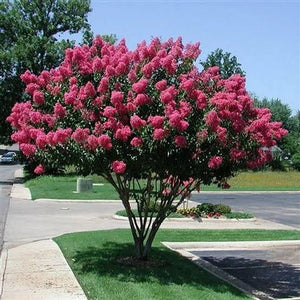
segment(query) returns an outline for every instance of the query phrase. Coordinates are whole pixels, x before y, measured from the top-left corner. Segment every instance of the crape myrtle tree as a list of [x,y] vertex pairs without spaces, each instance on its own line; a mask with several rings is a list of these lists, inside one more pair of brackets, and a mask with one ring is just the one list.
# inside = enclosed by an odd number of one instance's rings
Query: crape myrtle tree
[[[138,259],[148,260],[154,237],[165,218],[179,206],[188,195],[202,184],[219,183],[223,188],[227,186],[226,180],[240,168],[260,166],[270,158],[269,153],[262,151],[262,147],[272,147],[286,133],[279,122],[270,122],[271,115],[268,109],[255,108],[252,100],[245,89],[245,78],[235,74],[227,79],[221,79],[216,66],[200,72],[193,64],[200,52],[199,43],[183,45],[181,38],[164,42],[155,37],[149,44],[142,41],[133,52],[128,50],[123,39],[119,44],[113,45],[97,37],[91,46],[85,45],[66,50],[65,59],[58,68],[37,75],[27,72],[21,75],[31,99],[25,103],[16,103],[8,119],[15,131],[12,136],[12,140],[19,143],[21,151],[32,161],[36,162],[35,172],[40,175],[52,168],[74,164],[82,175],[93,173],[103,176],[116,189],[127,212]],[[139,216],[134,216],[129,199],[135,199]],[[154,202],[159,211],[155,217],[150,207]]]

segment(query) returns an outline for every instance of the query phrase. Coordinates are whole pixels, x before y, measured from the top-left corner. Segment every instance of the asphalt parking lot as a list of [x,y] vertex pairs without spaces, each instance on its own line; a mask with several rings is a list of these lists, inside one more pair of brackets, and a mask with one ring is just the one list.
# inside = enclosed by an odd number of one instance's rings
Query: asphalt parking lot
[[299,297],[300,300],[300,246],[286,246],[284,247],[274,247],[267,249],[255,249],[207,251],[203,250],[191,251],[191,253],[203,259],[259,291],[261,291],[276,299],[281,299]]

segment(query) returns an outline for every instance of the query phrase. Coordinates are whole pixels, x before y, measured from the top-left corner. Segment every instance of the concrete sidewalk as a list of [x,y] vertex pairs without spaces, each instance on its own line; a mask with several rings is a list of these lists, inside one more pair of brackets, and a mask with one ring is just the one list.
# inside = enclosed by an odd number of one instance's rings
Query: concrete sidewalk
[[[56,244],[52,241],[53,237],[66,233],[84,231],[120,228],[129,228],[128,220],[117,220],[113,218],[114,213],[123,207],[120,202],[101,202],[93,203],[50,201],[30,201],[30,195],[22,184],[15,184],[12,191],[10,207],[7,219],[4,241],[4,249],[1,256],[0,291],[3,300],[22,299],[87,299]],[[199,222],[187,220],[178,222],[169,220],[164,223],[162,228],[210,229],[295,229],[295,228],[259,219],[249,221],[221,221]],[[17,177],[22,175],[17,173]]]

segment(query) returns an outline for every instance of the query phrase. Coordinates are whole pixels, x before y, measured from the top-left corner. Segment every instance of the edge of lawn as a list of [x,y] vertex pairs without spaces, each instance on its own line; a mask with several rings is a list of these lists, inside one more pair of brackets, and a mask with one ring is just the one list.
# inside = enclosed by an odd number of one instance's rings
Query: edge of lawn
[[[222,299],[217,297],[224,294],[224,299],[244,299],[248,297],[233,287],[198,267],[186,258],[163,246],[160,242],[195,242],[250,241],[295,240],[300,240],[300,230],[269,230],[241,229],[231,230],[223,229],[219,230],[201,229],[159,229],[153,244],[153,254],[155,258],[162,258],[168,260],[165,268],[140,270],[136,268],[129,269],[116,263],[117,259],[124,256],[132,255],[133,245],[130,229],[105,230],[65,234],[52,239],[57,243],[86,295],[92,299],[98,298],[105,299],[111,298],[111,290],[129,288],[123,291],[125,295],[134,297],[137,289],[144,288],[144,281],[149,285],[159,282],[159,286],[153,286],[153,294],[162,284],[167,296],[173,292],[168,290],[170,285],[176,290],[178,286],[190,289],[189,282],[185,280],[186,274],[181,274],[181,268],[185,268],[184,272],[189,272],[188,278],[192,278],[191,289],[198,292],[197,288],[205,290],[209,299]],[[177,299],[186,299],[178,295]],[[172,299],[171,295],[165,299]],[[138,299],[147,299],[145,296]],[[151,288],[147,293],[152,293]],[[110,295],[102,298],[103,295]]]

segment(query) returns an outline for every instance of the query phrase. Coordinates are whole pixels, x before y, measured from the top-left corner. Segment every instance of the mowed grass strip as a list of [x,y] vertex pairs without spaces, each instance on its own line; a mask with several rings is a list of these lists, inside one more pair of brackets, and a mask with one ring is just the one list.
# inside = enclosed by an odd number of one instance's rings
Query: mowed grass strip
[[[74,176],[41,176],[27,181],[26,186],[30,189],[33,199],[43,198],[56,199],[72,199],[76,200],[81,199],[85,199],[89,200],[96,199],[103,199],[112,200],[119,199],[119,196],[112,186],[105,180],[99,176],[87,176],[93,178],[94,183],[102,183],[102,186],[94,185],[92,193],[74,193],[76,190],[76,182],[78,177]],[[231,187],[228,191],[300,191],[300,172],[292,171],[287,172],[244,172],[239,174],[229,181]],[[202,191],[222,191],[226,192],[227,190],[222,190],[214,185],[210,186],[202,186]]]
[[161,263],[156,266],[148,267],[127,266],[121,263],[119,259],[133,255],[133,248],[131,232],[126,229],[111,230],[67,234],[54,239],[58,244],[84,291],[88,299],[137,299],[141,300],[156,299],[166,300],[181,299],[188,300],[209,299],[249,299],[246,295],[200,268],[185,258],[161,245],[161,241],[177,242],[192,241],[223,241],[300,239],[300,231],[242,230],[160,230],[157,235],[153,246],[152,259]]
[[[294,171],[282,172],[262,171],[256,172],[251,171],[247,172],[243,172],[234,177],[229,180],[231,187],[228,191],[300,191],[300,172]],[[222,190],[213,185],[209,186],[203,186],[202,190],[207,191],[211,191]]]
[[42,198],[51,199],[55,199],[92,200],[96,199],[107,200],[112,200],[119,199],[119,196],[111,184],[110,184],[102,178],[93,176],[93,182],[97,184],[104,184],[102,185],[93,185],[93,192],[80,193],[76,193],[76,183],[78,177],[72,176],[42,176],[26,181],[25,185],[31,190],[32,199],[38,199]]

